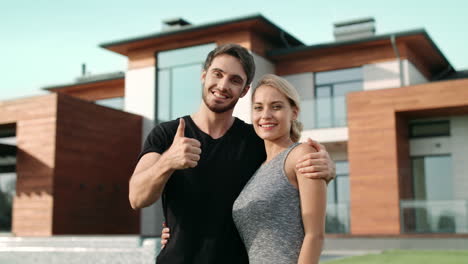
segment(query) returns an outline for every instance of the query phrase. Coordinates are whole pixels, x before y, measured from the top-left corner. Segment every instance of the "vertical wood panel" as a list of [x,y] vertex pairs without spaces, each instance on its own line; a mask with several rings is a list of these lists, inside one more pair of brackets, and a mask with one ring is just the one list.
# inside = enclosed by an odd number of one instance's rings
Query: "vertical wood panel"
[[63,95],[59,100],[57,120],[57,163],[54,184],[54,234],[139,234],[139,213],[131,209],[128,199],[128,182],[134,168],[141,144],[141,117],[74,99]]

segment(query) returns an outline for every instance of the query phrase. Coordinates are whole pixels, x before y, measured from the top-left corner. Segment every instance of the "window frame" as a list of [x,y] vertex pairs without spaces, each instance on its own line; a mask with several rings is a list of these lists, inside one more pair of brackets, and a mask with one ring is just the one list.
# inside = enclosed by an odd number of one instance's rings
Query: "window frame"
[[[338,121],[336,118],[334,100],[336,92],[335,90],[335,86],[342,84],[358,83],[362,83],[361,91],[364,87],[363,66],[347,68],[318,72],[314,72],[313,75],[314,81],[313,79],[314,88],[313,86],[315,103],[314,118],[314,129],[325,128],[331,128],[342,127],[337,125]],[[317,84],[317,75],[318,75],[335,71],[356,70],[354,69],[361,69],[361,78],[354,78],[344,81],[330,82],[326,82]],[[329,116],[331,121],[329,126],[319,126],[319,110],[317,106],[317,100],[320,98],[329,98],[331,103],[330,102]],[[329,91],[330,97],[318,97],[318,90],[324,87],[329,87]],[[345,126],[348,124],[345,122]],[[346,110],[345,115],[347,116]]]

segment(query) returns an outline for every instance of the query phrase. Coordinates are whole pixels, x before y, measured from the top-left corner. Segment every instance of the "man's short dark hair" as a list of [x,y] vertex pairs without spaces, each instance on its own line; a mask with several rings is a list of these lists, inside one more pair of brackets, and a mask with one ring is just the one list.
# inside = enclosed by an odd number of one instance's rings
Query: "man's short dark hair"
[[255,65],[253,57],[247,49],[237,44],[225,44],[220,46],[219,46],[210,52],[207,57],[204,64],[203,71],[207,71],[210,66],[211,66],[213,59],[217,56],[225,54],[238,58],[240,62],[247,77],[246,85],[252,84],[251,83],[255,74]]

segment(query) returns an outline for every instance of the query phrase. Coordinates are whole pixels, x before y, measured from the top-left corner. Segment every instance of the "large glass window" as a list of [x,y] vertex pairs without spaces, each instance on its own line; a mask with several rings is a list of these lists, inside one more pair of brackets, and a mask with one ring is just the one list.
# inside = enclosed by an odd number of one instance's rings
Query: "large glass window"
[[348,161],[336,161],[336,179],[329,183],[327,191],[327,205],[326,228],[326,233],[349,233],[349,202],[350,196],[349,173],[349,165]]
[[451,233],[460,233],[467,232],[467,227],[466,220],[468,207],[466,201],[460,200],[454,200],[453,193],[452,161],[450,155],[432,155],[426,156],[412,157],[413,200],[402,201],[401,203],[403,230],[407,233],[432,233],[436,232]]
[[363,73],[362,68],[354,68],[315,73],[315,96],[316,100],[315,109],[315,128],[343,127],[347,125],[346,104],[346,93],[354,91],[359,91],[363,89]]
[[413,187],[414,197],[415,200],[453,200],[453,194],[452,164],[450,155],[438,155],[436,156],[431,156],[413,157],[412,160]]
[[160,52],[157,55],[157,62],[158,66],[157,73],[157,114],[156,121],[162,122],[174,119],[178,117],[192,113],[197,110],[202,98],[202,87],[200,79],[203,65],[208,53],[216,47],[214,43]]

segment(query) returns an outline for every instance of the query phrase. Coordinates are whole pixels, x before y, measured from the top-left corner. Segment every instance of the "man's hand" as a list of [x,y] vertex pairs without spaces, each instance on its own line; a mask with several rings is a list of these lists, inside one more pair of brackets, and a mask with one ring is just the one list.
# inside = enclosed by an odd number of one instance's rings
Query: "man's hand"
[[167,226],[165,222],[163,222],[163,228],[161,234],[161,249],[163,249],[168,242],[168,241],[170,237],[170,230]]
[[171,163],[171,168],[177,170],[196,167],[200,158],[201,148],[201,143],[197,140],[192,138],[188,138],[184,136],[185,126],[185,122],[183,118],[179,118],[179,125],[172,144],[170,148],[163,154],[168,161]]
[[306,143],[313,147],[318,151],[314,153],[310,153],[306,155],[296,164],[296,168],[300,174],[308,178],[315,179],[324,179],[328,183],[336,177],[335,170],[335,166],[324,146],[316,141],[309,138]]

